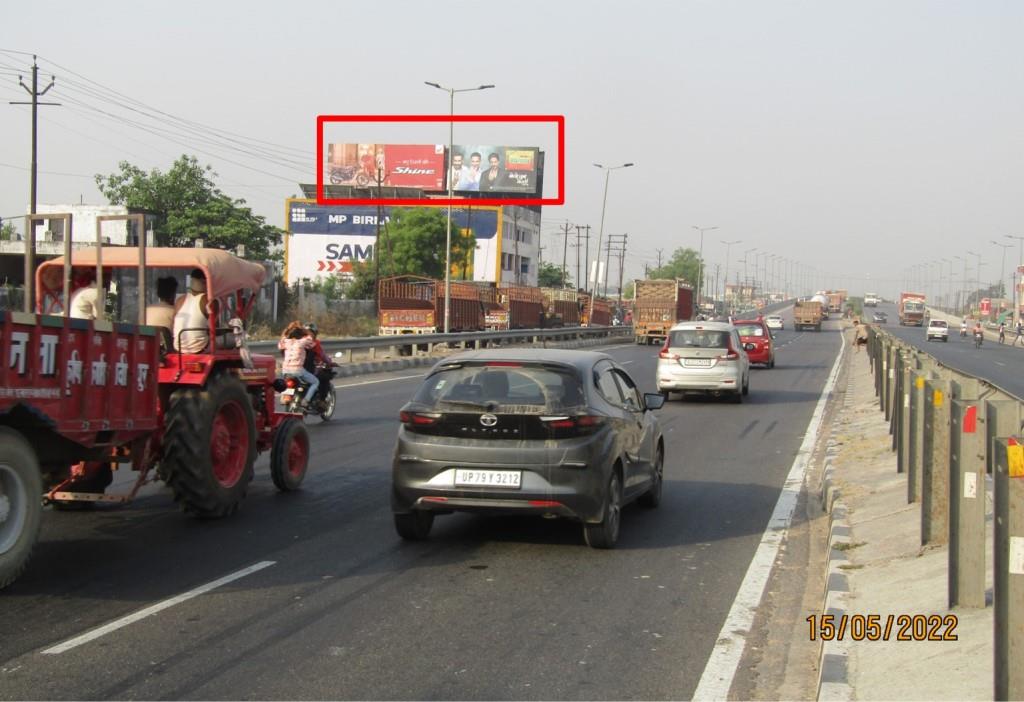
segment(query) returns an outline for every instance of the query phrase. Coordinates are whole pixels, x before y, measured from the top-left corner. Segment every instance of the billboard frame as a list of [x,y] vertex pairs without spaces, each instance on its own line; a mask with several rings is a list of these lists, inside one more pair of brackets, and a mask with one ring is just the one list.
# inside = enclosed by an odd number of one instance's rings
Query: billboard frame
[[491,205],[496,206],[511,205],[528,206],[565,205],[565,115],[447,115],[317,115],[316,203],[320,205],[369,205],[398,206],[423,205],[424,199],[408,198],[328,198],[324,196],[324,174],[322,164],[324,156],[324,125],[332,123],[376,122],[396,123],[407,122],[428,123],[481,122],[485,123],[508,122],[531,123],[553,123],[557,125],[558,158],[557,180],[558,186],[556,196],[552,198],[537,197],[529,198],[427,198],[433,204],[458,206],[470,201],[477,205]]

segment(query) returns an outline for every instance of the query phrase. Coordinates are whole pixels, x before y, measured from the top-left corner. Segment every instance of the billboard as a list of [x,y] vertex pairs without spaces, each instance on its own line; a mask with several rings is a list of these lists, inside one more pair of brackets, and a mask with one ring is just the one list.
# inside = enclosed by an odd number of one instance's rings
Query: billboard
[[[387,226],[391,219],[391,207],[382,207],[379,219],[377,206],[333,206],[319,205],[313,200],[291,199],[287,201],[289,235],[286,239],[286,280],[291,284],[299,280],[334,275],[346,278],[351,275],[354,263],[373,261],[379,220],[382,263],[385,270],[388,253]],[[452,209],[453,237],[471,233],[476,237],[476,249],[472,263],[465,271],[458,271],[454,276],[480,281],[494,281],[501,252],[501,238],[498,234],[501,223],[501,206],[463,206]]]
[[328,145],[325,175],[330,184],[367,187],[377,184],[379,168],[381,177],[381,185],[396,187],[407,187],[438,191],[444,189],[444,147],[440,145],[353,144],[341,143]]
[[454,192],[476,192],[536,194],[538,188],[539,148],[484,145],[455,145],[452,150],[450,161],[451,167],[448,174]]

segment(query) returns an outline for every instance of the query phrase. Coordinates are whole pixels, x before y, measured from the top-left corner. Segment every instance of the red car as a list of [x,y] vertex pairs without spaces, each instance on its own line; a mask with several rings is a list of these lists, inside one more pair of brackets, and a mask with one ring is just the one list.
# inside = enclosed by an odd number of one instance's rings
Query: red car
[[738,332],[751,364],[762,364],[771,369],[775,366],[775,357],[773,337],[762,316],[752,320],[734,320],[733,324]]

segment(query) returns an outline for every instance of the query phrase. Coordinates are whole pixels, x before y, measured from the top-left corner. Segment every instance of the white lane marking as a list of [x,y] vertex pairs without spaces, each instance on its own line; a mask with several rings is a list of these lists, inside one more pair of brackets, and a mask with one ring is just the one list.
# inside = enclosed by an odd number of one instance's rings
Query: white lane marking
[[634,363],[634,360],[630,360],[626,361],[621,361],[620,363],[621,365],[625,365],[629,364]]
[[840,352],[822,391],[798,452],[786,479],[773,512],[709,658],[692,698],[694,700],[723,700],[727,698],[745,647],[746,638],[749,633],[781,544],[786,537],[804,482],[805,476],[821,425],[827,401],[833,391],[845,351],[842,334],[840,337]]
[[998,361],[994,361],[996,364],[1005,367],[1006,365],[1007,364]]
[[94,640],[114,631],[176,605],[275,564],[275,561],[263,561],[171,598],[162,601],[80,635],[43,651],[43,655],[54,655],[62,653]]
[[396,381],[400,380],[425,377],[426,374],[418,374],[416,375],[412,375],[383,379],[344,384],[339,384],[335,383],[335,388],[344,388],[351,387]]

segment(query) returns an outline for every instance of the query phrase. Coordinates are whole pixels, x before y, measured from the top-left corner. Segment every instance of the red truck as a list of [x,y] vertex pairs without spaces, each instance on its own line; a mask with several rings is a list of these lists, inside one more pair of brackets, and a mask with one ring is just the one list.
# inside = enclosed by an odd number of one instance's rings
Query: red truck
[[[243,321],[255,301],[265,274],[263,267],[213,249],[148,249],[106,247],[76,250],[67,266],[62,258],[43,263],[36,271],[37,313],[0,312],[0,356],[10,361],[0,365],[0,588],[11,583],[25,568],[39,532],[43,503],[125,502],[133,498],[154,469],[186,511],[207,519],[234,514],[245,496],[259,452],[270,451],[272,480],[281,491],[297,490],[306,473],[311,444],[300,415],[276,411],[275,357],[249,354],[245,342]],[[155,268],[181,276],[197,268],[206,275],[208,299],[217,301],[224,316],[210,315],[208,328],[193,330],[207,334],[206,348],[200,353],[180,353],[156,327],[67,318],[64,301],[72,271],[96,270],[98,264],[106,275],[126,268],[139,273],[137,289],[145,289],[146,269]],[[115,472],[128,466],[139,475],[128,494],[105,494]],[[222,328],[228,317],[231,329]]]
[[926,297],[924,293],[906,292],[902,292],[899,299],[898,308],[899,324],[902,326],[923,326]]
[[671,327],[678,322],[692,319],[694,314],[694,300],[693,287],[681,279],[645,279],[634,281],[635,288],[633,322],[636,344],[664,343]]
[[545,303],[544,326],[579,326],[581,322],[580,295],[576,290],[557,288],[541,288]]
[[[444,331],[444,281],[416,276],[397,276],[381,279],[378,283],[379,335],[432,334]],[[449,332],[476,331],[484,329],[484,309],[481,301],[479,288],[473,284],[452,281]]]
[[508,312],[509,318],[509,329],[534,329],[541,327],[541,318],[545,308],[545,297],[539,288],[519,286],[507,286],[499,289],[499,300]]

